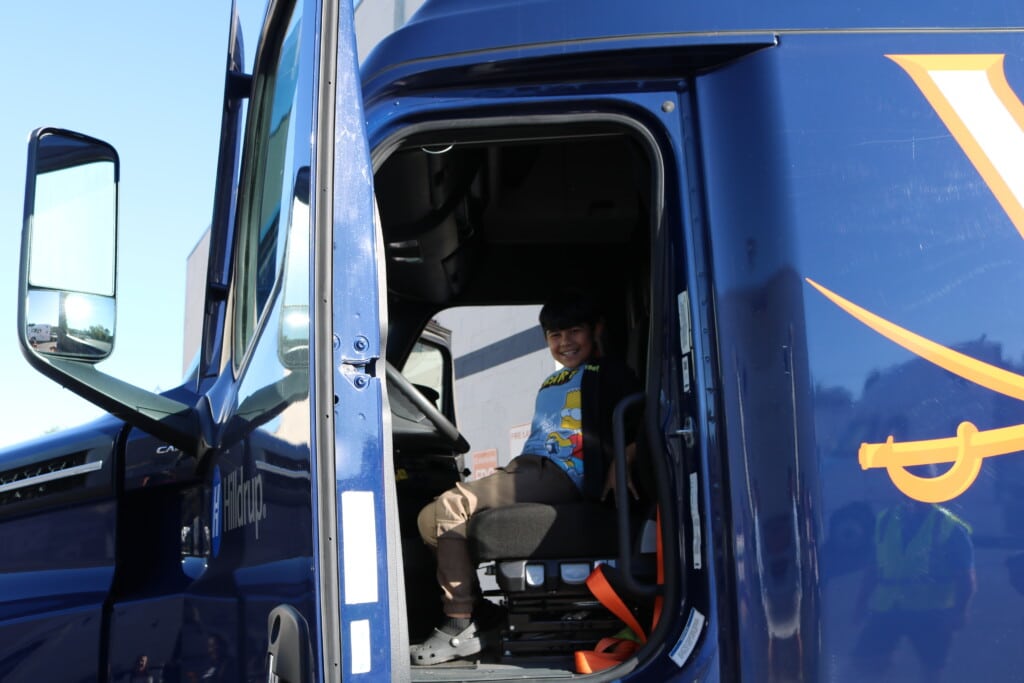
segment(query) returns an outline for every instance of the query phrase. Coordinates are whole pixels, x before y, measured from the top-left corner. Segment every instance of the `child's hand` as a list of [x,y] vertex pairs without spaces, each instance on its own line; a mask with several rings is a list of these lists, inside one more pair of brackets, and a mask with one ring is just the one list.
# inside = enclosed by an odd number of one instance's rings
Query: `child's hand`
[[[600,500],[605,501],[609,492],[615,492],[616,476],[616,471],[614,467],[610,467],[607,474]],[[634,499],[640,499],[634,484],[631,471],[631,468],[627,467],[627,487]]]
[[[634,483],[632,473],[632,465],[635,458],[635,444],[630,444],[626,450],[626,462],[627,488],[635,500],[640,499]],[[609,492],[615,492],[616,488],[616,468],[613,464],[608,470],[605,482],[600,499],[602,502],[605,501]]]

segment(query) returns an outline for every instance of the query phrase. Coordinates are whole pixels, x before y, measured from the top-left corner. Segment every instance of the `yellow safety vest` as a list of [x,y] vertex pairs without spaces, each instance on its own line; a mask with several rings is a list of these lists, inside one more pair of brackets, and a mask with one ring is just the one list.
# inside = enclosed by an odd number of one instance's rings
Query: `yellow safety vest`
[[933,506],[912,537],[904,541],[903,532],[903,518],[894,510],[883,511],[879,516],[875,529],[877,583],[869,602],[870,609],[875,612],[906,611],[927,611],[947,609],[954,607],[956,586],[953,577],[941,574],[934,564],[935,552],[945,544],[959,525],[969,532],[969,527],[949,511],[939,506]]

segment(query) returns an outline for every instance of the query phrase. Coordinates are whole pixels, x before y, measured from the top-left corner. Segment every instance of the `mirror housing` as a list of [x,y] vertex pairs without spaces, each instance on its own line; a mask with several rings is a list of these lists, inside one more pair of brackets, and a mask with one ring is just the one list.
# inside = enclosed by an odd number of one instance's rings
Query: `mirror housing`
[[114,336],[117,189],[119,163],[116,151],[108,144],[79,135],[53,129],[41,129],[31,136],[26,194],[23,258],[22,304],[19,310],[19,328],[23,345],[27,343],[36,353],[93,362],[105,359],[112,351]]
[[117,200],[119,162],[116,150],[109,144],[81,134],[54,128],[39,128],[31,134],[29,142],[19,279],[18,332],[24,357],[38,371],[115,416],[197,457],[204,453],[209,442],[194,407],[139,388],[98,371],[93,364],[108,357],[113,350],[115,311]]

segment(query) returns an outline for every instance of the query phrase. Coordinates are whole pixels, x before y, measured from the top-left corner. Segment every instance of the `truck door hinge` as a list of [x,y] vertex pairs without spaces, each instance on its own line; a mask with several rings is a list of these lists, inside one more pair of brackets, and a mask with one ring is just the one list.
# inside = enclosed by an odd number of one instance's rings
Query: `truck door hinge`
[[369,384],[370,380],[374,375],[373,359],[362,359],[358,360],[345,360],[340,364],[339,369],[340,373],[354,385],[358,389],[363,389]]

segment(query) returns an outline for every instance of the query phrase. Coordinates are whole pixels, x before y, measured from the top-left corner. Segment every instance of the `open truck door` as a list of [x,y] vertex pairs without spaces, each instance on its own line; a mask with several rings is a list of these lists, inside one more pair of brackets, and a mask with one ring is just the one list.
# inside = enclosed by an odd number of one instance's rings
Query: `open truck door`
[[[269,2],[251,76],[244,73],[234,10],[227,66],[225,100],[199,365],[184,385],[160,396],[95,369],[110,354],[114,340],[118,155],[109,144],[67,131],[40,128],[30,140],[20,283],[19,334],[26,359],[40,371],[113,415],[80,431],[7,453],[0,467],[0,537],[22,549],[0,558],[0,633],[18,645],[0,659],[0,676],[6,681],[51,680],[59,658],[62,678],[80,680],[312,680],[392,680],[392,657],[406,658],[404,628],[393,629],[388,594],[399,561],[384,532],[390,504],[384,494],[381,339],[382,304],[378,283],[372,178],[362,115],[351,4],[329,0],[284,0]],[[56,336],[40,344],[29,330],[48,323]],[[249,99],[244,136],[239,112]]]

